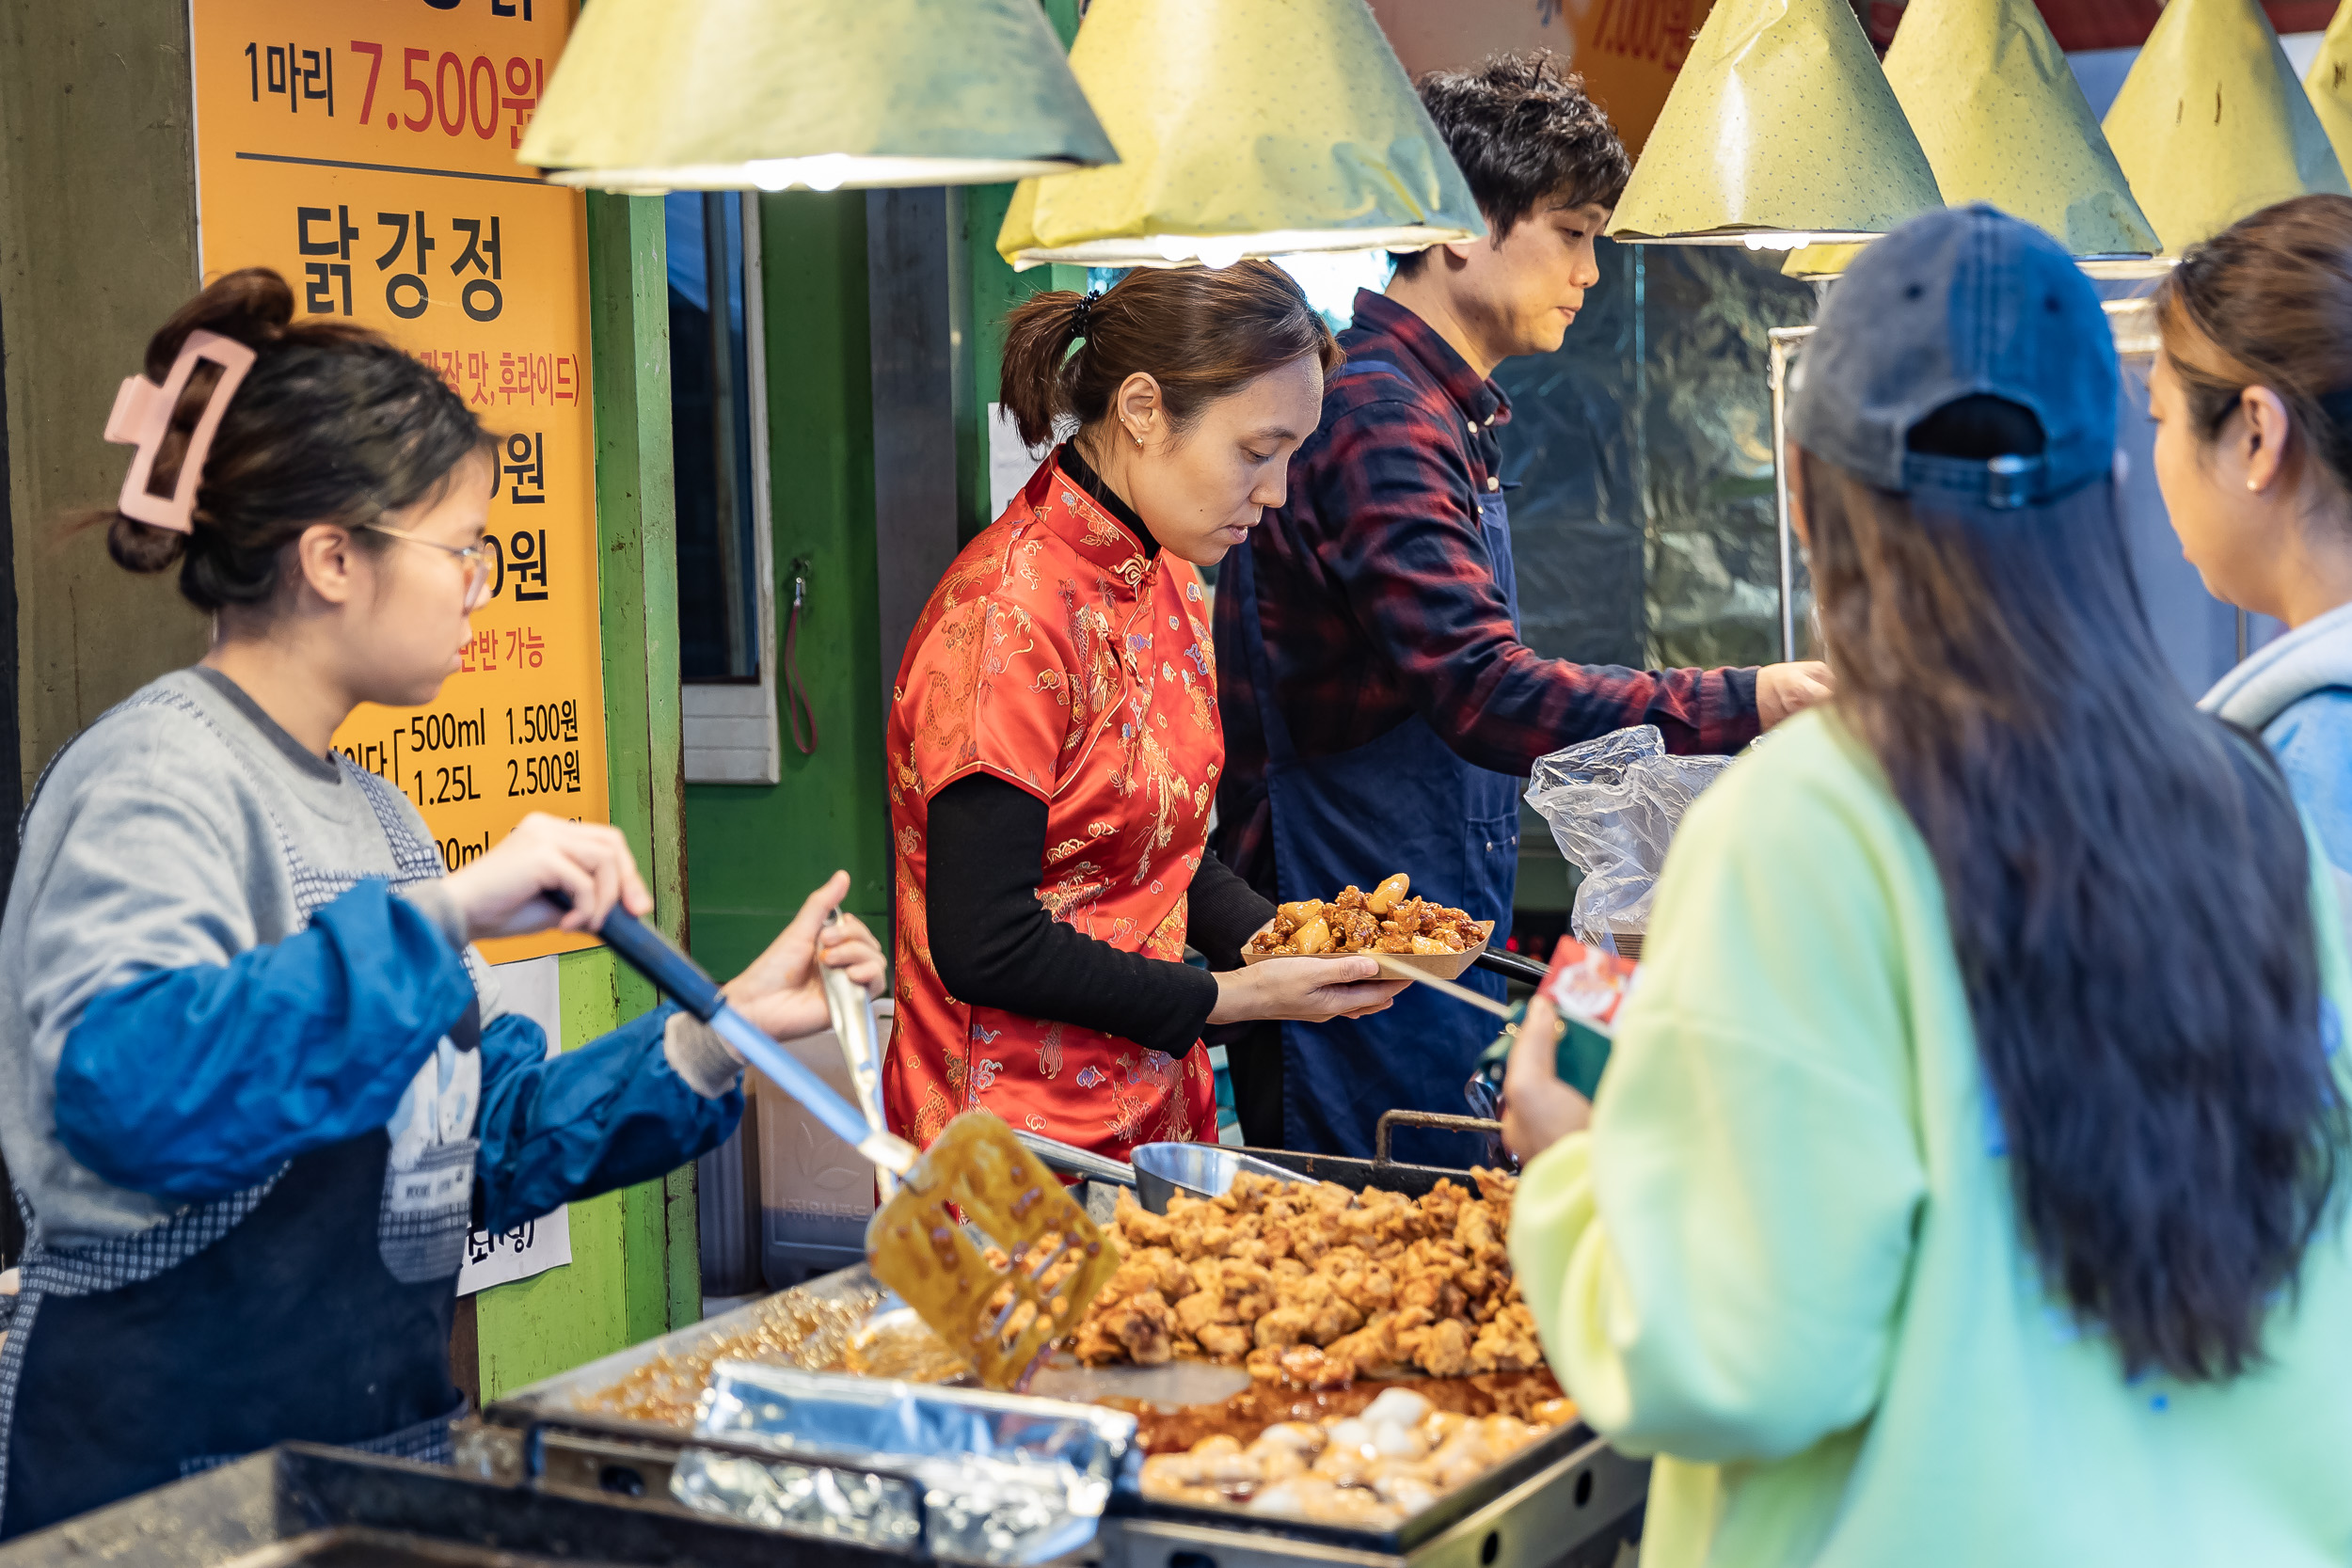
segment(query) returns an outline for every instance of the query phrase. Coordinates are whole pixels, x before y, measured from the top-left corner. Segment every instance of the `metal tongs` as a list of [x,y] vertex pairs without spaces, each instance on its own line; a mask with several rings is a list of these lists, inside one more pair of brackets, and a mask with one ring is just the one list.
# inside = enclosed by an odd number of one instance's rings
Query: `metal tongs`
[[1505,1018],[1513,1016],[1510,1006],[1469,988],[1426,973],[1401,962],[1389,954],[1372,953],[1382,974],[1388,977],[1421,984],[1470,1006]]
[[[860,988],[819,964],[829,1006],[846,1051],[855,1037],[865,1062],[851,1062],[852,1078],[878,1116],[873,1121],[731,1006],[715,981],[659,934],[616,904],[597,932],[626,961],[715,1031],[745,1059],[898,1184],[868,1222],[866,1247],[870,1269],[993,1388],[1025,1384],[1063,1327],[1075,1324],[1120,1262],[1119,1253],[1042,1163],[993,1113],[974,1108],[955,1117],[924,1153],[879,1125],[879,1070],[872,1049],[877,1031]],[[1073,1263],[1050,1289],[1041,1283],[1046,1272],[1067,1259]],[[1001,1249],[1010,1261],[996,1266],[982,1253],[981,1240]],[[561,909],[570,904],[559,890],[541,895]]]
[[[881,1097],[882,1058],[879,1029],[871,998],[844,971],[819,965],[819,974],[833,1029],[843,1053],[860,1108],[869,1128],[878,1132],[885,1130]],[[882,1199],[886,1203],[898,1189],[898,1173],[885,1166],[877,1173]],[[828,931],[839,927],[838,910],[828,911],[824,924]]]

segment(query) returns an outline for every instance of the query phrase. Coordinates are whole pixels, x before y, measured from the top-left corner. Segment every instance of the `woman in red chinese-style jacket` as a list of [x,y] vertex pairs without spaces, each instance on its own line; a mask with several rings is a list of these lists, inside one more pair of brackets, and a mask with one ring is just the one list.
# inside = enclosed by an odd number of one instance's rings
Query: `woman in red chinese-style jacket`
[[[1397,989],[1368,958],[1276,959],[1243,969],[1238,949],[1274,910],[1205,850],[1205,832],[1224,752],[1202,566],[1216,562],[1284,499],[1288,459],[1317,425],[1324,374],[1341,361],[1334,340],[1294,282],[1269,262],[1248,261],[1219,270],[1138,270],[1102,295],[1047,292],[1009,317],[1001,401],[1033,448],[1075,425],[997,521],[961,553],[919,618],[898,675],[887,737],[896,870],[898,1024],[883,1076],[891,1127],[926,1145],[961,1110],[984,1105],[1017,1126],[1122,1160],[1141,1142],[1216,1139],[1211,1070],[1199,1038],[1204,1025],[1248,1019],[1324,1020],[1382,1009]],[[1208,958],[1207,970],[1184,962],[1187,942]]]

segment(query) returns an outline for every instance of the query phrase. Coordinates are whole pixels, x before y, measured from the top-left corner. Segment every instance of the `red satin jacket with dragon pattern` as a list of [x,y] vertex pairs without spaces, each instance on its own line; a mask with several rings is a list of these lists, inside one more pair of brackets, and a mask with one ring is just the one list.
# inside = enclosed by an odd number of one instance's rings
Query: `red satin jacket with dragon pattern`
[[1136,535],[1069,481],[1050,457],[998,520],[960,553],[918,619],[896,681],[886,739],[895,869],[897,1024],[883,1069],[883,1101],[891,1129],[925,1146],[961,1111],[983,1106],[1013,1124],[1120,1160],[1141,1142],[1216,1139],[1212,1069],[1199,1042],[1182,1059],[1096,1030],[963,1003],[948,993],[933,967],[928,941],[926,856],[929,801],[942,788],[971,772],[990,772],[1045,802],[1049,827],[1037,894],[1052,917],[1124,950],[1179,962],[1185,948],[1187,900],[1224,756],[1206,594],[1195,568],[1163,551],[1149,559]]

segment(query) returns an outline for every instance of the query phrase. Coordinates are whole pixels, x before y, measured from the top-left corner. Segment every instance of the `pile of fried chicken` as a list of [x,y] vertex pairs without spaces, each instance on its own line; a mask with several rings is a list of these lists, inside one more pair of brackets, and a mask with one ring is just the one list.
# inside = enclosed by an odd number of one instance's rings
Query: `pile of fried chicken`
[[1256,1379],[1319,1388],[1341,1387],[1359,1378],[1524,1370],[1543,1365],[1535,1327],[1506,1258],[1505,1240],[1516,1177],[1483,1168],[1472,1172],[1480,1196],[1447,1180],[1418,1200],[1389,1191],[1356,1192],[1333,1183],[1287,1182],[1244,1172],[1226,1194],[1206,1201],[1177,1194],[1165,1216],[1151,1214],[1122,1192],[1114,1226],[1124,1261],[1081,1320],[1071,1349],[1086,1364],[1162,1364],[1179,1356],[1246,1365]]
[[1577,1414],[1570,1401],[1553,1398],[1530,1411],[1528,1421],[1502,1412],[1479,1418],[1438,1410],[1428,1400],[1405,1388],[1386,1389],[1359,1415],[1328,1421],[1287,1421],[1269,1426],[1247,1448],[1230,1434],[1207,1437],[1185,1452],[1150,1456],[1143,1465],[1140,1486],[1148,1497],[1196,1505],[1242,1507],[1251,1512],[1367,1529],[1391,1528]]
[[1483,946],[1491,931],[1491,923],[1475,921],[1463,911],[1409,895],[1410,879],[1402,873],[1388,877],[1368,894],[1352,883],[1328,901],[1311,899],[1278,905],[1274,922],[1253,936],[1246,950],[1250,956],[1283,956],[1368,952],[1433,956],[1464,953]]

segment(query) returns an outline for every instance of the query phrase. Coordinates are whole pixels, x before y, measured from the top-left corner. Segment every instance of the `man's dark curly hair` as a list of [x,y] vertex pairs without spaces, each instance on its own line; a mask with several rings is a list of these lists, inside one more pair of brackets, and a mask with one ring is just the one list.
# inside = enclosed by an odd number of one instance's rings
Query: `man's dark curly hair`
[[[1562,70],[1549,51],[1494,55],[1473,71],[1427,72],[1417,83],[1422,103],[1448,145],[1494,238],[1499,242],[1541,204],[1615,206],[1630,175],[1631,160],[1602,110],[1586,95],[1581,75]],[[1419,269],[1426,251],[1398,257],[1398,271],[1409,275]]]

